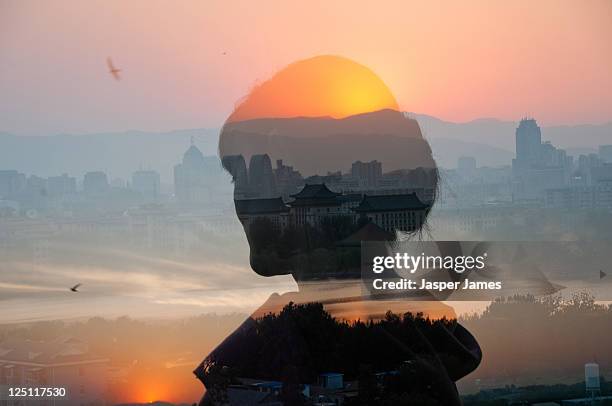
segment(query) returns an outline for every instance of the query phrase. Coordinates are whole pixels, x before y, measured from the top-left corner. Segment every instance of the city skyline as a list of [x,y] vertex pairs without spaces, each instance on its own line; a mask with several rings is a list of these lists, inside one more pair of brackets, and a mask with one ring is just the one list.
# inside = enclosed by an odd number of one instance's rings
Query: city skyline
[[[557,188],[566,185],[587,185],[591,183],[591,169],[611,162],[610,145],[598,145],[598,152],[575,155],[570,155],[564,150],[556,147],[549,141],[543,141],[541,130],[535,119],[528,118],[521,121],[517,127],[515,138],[516,157],[512,161],[513,177],[524,182],[534,182],[534,176],[546,176],[540,179],[541,186],[530,185],[532,189]],[[157,198],[169,193],[167,186],[163,190],[159,172],[141,167],[130,174],[131,181],[118,177],[108,178],[105,171],[87,171],[81,180],[64,173],[43,178],[35,174],[26,175],[15,170],[3,169],[2,174],[9,179],[2,189],[11,190],[26,188],[32,191],[38,190],[42,196],[56,196],[76,193],[77,189],[87,195],[103,194],[111,189],[128,189]],[[355,167],[356,164],[364,166],[361,170],[367,172],[368,165],[377,161],[366,162],[354,161],[351,168],[336,167],[305,176],[291,166],[285,166],[282,159],[276,159],[277,168],[272,171],[270,157],[266,155],[270,173],[274,173],[274,182],[291,182],[288,186],[292,192],[297,192],[297,187],[309,183],[326,183],[331,187],[343,191],[365,190],[378,188],[377,181],[371,179],[363,181],[358,180],[360,169]],[[174,179],[172,183],[175,199],[184,200],[204,201],[201,199],[185,198],[185,192],[181,192],[181,178],[191,178],[190,183],[197,182],[190,187],[203,187],[199,194],[212,193],[206,189],[222,179],[221,161],[215,156],[204,156],[196,145],[192,136],[190,141],[191,145],[184,154],[182,164],[174,165]],[[455,168],[442,168],[445,172],[456,173],[464,177],[474,175],[473,171],[488,168],[478,164],[478,156],[463,155],[458,158]],[[247,169],[245,158],[240,155],[242,162],[236,161],[237,166],[242,165],[245,176],[258,161],[254,163],[253,158],[258,156],[252,155]],[[393,175],[393,170],[382,171],[383,162],[378,162],[379,179]],[[605,170],[593,169],[598,177],[605,176]],[[261,190],[268,190],[262,184],[255,187],[261,197]],[[249,198],[248,190],[242,189],[242,198]],[[509,168],[507,163],[491,170]],[[207,175],[198,181],[199,173]],[[375,175],[364,173],[367,178]],[[576,182],[577,176],[583,179]],[[290,193],[278,193],[286,196]],[[229,170],[224,160],[223,165]],[[469,166],[462,169],[462,164]],[[541,172],[548,167],[548,172]],[[258,194],[250,197],[257,198]]]

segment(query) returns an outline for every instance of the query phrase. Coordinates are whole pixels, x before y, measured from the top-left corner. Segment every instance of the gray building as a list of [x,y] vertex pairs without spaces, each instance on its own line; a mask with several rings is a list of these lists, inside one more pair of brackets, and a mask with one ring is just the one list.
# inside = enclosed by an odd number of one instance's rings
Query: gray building
[[158,172],[151,170],[138,170],[132,174],[132,179],[131,188],[138,193],[144,198],[156,200],[160,194],[160,175]]
[[352,164],[351,169],[351,176],[359,181],[359,186],[362,188],[376,188],[380,179],[382,178],[382,163],[376,160],[368,162],[357,161]]
[[26,175],[15,170],[0,170],[0,197],[5,198],[11,197],[22,191],[25,187],[26,183]]
[[598,149],[598,152],[599,158],[602,162],[607,163],[612,163],[612,145],[600,145]]
[[61,176],[52,176],[47,179],[47,191],[50,196],[62,196],[76,193],[76,180],[74,177],[70,177],[66,174],[62,174]]
[[249,195],[253,197],[262,198],[270,198],[276,196],[276,182],[269,154],[251,155],[248,172],[249,184]]
[[88,172],[84,175],[83,185],[83,189],[86,194],[91,195],[98,195],[107,193],[109,189],[109,185],[107,176],[104,172],[98,171],[94,171]]

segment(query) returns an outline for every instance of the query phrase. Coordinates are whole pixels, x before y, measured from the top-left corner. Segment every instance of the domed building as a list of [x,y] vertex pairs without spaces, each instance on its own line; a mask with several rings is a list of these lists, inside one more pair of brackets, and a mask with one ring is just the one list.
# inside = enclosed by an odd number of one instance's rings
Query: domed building
[[195,203],[209,200],[210,196],[210,192],[206,180],[206,162],[202,152],[194,145],[193,138],[190,146],[183,156],[182,163],[175,165],[174,170],[174,182],[175,194],[178,201],[182,203]]

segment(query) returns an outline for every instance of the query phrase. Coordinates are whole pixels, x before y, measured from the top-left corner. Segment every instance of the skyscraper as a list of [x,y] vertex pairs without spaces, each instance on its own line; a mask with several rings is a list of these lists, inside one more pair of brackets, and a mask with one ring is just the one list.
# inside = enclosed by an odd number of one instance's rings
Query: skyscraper
[[525,118],[520,121],[515,133],[516,149],[516,159],[512,162],[518,169],[525,169],[538,165],[540,157],[542,141],[541,140],[541,130],[534,118]]
[[263,154],[261,155],[253,155],[250,160],[249,167],[249,171],[248,175],[250,192],[253,197],[262,198],[276,197],[276,182],[269,155],[267,154]]
[[360,187],[366,189],[376,188],[380,179],[382,176],[382,163],[376,160],[368,162],[356,161],[352,163],[351,170],[351,176],[356,179],[358,179]]
[[571,161],[564,150],[556,148],[549,142],[542,143],[541,129],[534,118],[523,118],[516,130],[516,157],[512,162],[512,168],[514,181],[513,186],[513,195],[516,200],[543,201],[546,193],[546,189],[562,187],[567,184],[571,168]]
[[234,192],[236,198],[245,198],[248,191],[249,180],[245,161],[243,155],[227,155],[222,158],[222,165],[232,176],[234,184]]

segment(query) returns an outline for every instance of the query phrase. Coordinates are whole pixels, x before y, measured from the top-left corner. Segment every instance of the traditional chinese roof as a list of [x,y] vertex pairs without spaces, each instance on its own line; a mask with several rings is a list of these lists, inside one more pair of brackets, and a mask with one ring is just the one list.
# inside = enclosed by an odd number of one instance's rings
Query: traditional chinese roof
[[319,184],[306,184],[299,193],[290,196],[296,200],[290,202],[291,206],[305,206],[328,205],[338,205],[341,203],[337,198],[343,194],[331,191],[324,183]]
[[235,207],[238,215],[270,214],[288,212],[289,208],[283,201],[281,197],[275,198],[235,200]]
[[333,192],[323,183],[319,184],[306,184],[300,192],[290,196],[299,199],[316,199],[323,198],[325,199],[334,198],[341,195],[341,193]]
[[429,208],[429,205],[425,204],[417,197],[416,193],[409,193],[411,194],[391,195],[381,195],[371,196],[365,195],[358,207],[354,209],[357,212],[380,212],[393,211],[416,210],[423,210]]
[[347,203],[351,202],[355,203],[356,202],[360,202],[363,198],[363,194],[357,193],[353,193],[349,194],[342,194],[344,195],[338,197],[338,200],[342,203]]

